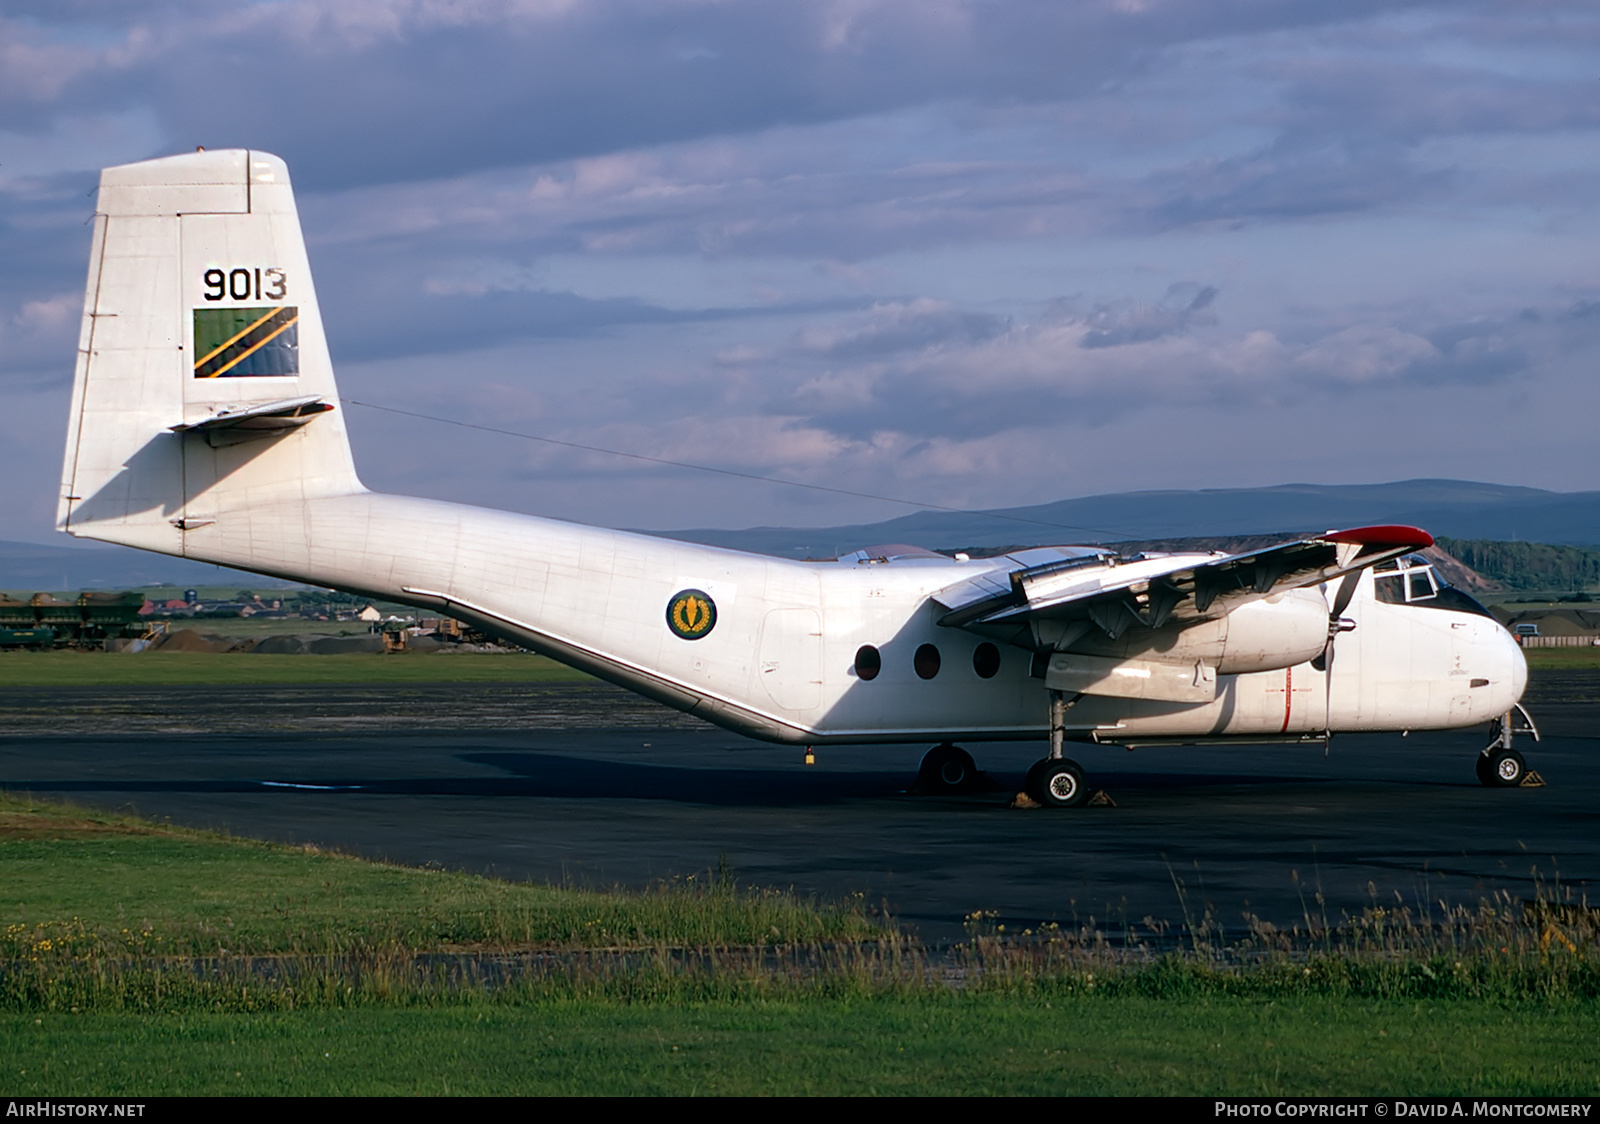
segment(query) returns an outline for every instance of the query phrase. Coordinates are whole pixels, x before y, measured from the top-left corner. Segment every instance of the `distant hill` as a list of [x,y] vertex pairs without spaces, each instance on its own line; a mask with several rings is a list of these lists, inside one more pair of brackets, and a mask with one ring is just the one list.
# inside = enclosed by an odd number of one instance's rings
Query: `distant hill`
[[227,584],[250,588],[278,587],[292,584],[236,570],[128,548],[95,543],[82,543],[64,537],[61,546],[0,541],[0,589],[26,592],[106,589],[113,590],[134,589],[153,584],[184,586]]
[[[1044,544],[1137,542],[1149,546],[1174,539],[1265,537],[1381,523],[1405,523],[1457,539],[1535,542],[1575,546],[1600,546],[1600,492],[1558,493],[1538,489],[1449,480],[1414,480],[1378,485],[1333,485],[1289,484],[1263,488],[1128,492],[1064,500],[1042,505],[967,513],[924,511],[878,523],[815,528],[695,529],[655,533],[671,538],[793,558],[830,557],[874,544],[905,543],[931,548],[984,550]],[[0,589],[23,590],[134,588],[150,583],[262,586],[260,576],[136,550],[63,538],[60,545],[0,542]]]
[[817,528],[756,527],[742,530],[696,529],[659,533],[672,538],[793,558],[829,557],[873,544],[896,543],[951,549],[1074,543],[1149,542],[1182,538],[1288,534],[1384,523],[1404,523],[1454,538],[1541,542],[1562,545],[1600,545],[1600,492],[1558,493],[1539,489],[1450,480],[1416,480],[1374,485],[1289,484],[1262,488],[1132,492],[1071,499],[1035,506],[962,513],[924,511],[878,523]]

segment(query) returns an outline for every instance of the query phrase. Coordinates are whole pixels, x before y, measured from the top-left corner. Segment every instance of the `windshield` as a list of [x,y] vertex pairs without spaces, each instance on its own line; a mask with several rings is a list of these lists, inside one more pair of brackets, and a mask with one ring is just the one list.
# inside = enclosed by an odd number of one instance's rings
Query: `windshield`
[[1434,608],[1492,617],[1488,610],[1470,596],[1446,583],[1425,559],[1415,555],[1375,567],[1374,579],[1376,600],[1389,604],[1403,604],[1421,608]]

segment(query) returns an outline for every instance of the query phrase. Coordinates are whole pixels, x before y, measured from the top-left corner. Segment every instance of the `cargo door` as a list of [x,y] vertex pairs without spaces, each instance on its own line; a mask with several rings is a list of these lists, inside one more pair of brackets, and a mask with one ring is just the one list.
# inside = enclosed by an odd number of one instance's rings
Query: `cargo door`
[[757,673],[769,697],[780,707],[787,710],[804,711],[816,708],[821,702],[821,632],[819,614],[813,609],[791,608],[770,610],[764,619],[759,646]]

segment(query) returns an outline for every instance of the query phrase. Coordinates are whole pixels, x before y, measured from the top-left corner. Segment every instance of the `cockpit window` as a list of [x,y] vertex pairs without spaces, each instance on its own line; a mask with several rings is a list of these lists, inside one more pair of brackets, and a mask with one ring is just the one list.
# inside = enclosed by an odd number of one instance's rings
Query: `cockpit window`
[[1376,600],[1388,604],[1405,604],[1421,608],[1432,608],[1492,617],[1489,611],[1468,595],[1444,582],[1424,557],[1413,555],[1400,560],[1384,563],[1374,567],[1374,584]]
[[1494,619],[1492,614],[1482,605],[1465,593],[1451,586],[1443,585],[1435,597],[1417,604],[1421,607],[1444,609],[1457,612],[1470,613]]

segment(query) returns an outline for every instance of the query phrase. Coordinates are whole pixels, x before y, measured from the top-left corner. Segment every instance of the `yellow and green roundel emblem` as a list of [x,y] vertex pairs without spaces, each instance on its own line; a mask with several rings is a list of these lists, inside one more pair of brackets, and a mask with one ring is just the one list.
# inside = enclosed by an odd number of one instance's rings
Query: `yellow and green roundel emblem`
[[715,604],[709,595],[699,589],[688,589],[678,593],[670,599],[666,612],[667,625],[676,636],[687,640],[696,640],[708,635],[715,625],[717,617]]

